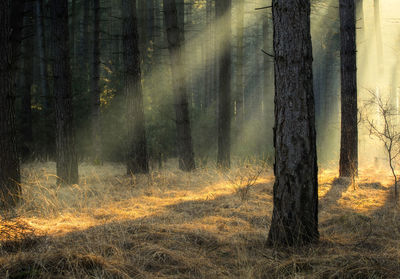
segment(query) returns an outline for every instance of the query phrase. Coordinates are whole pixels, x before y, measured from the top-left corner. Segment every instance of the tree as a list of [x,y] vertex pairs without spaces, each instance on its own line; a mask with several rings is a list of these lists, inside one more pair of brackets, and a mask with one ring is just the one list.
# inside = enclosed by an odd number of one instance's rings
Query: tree
[[56,129],[56,159],[58,183],[74,184],[78,183],[78,165],[75,147],[75,139],[73,123],[72,98],[71,81],[71,75],[68,38],[68,0],[54,0],[51,5],[52,35],[53,85],[55,101]]
[[15,102],[14,72],[13,59],[13,43],[12,39],[15,31],[12,27],[10,13],[11,15],[11,9],[10,5],[11,1],[7,0],[0,0],[0,40],[1,44],[0,51],[0,207],[7,208],[15,205],[19,198],[21,192],[20,181],[20,167],[17,153],[15,119],[15,112],[14,108]]
[[127,110],[126,115],[128,130],[127,174],[146,173],[149,171],[146,137],[145,124],[141,78],[141,76],[139,42],[137,25],[136,8],[136,1],[122,0],[123,24],[122,23],[123,45],[124,73],[124,86]]
[[[400,153],[400,131],[397,120],[399,116],[398,110],[390,103],[390,99],[384,100],[380,96],[372,92],[372,96],[365,104],[365,108],[366,112],[363,118],[367,125],[369,131],[369,135],[379,140],[383,145],[386,152],[388,164],[391,170],[394,181],[394,193],[395,203],[397,203],[399,198],[398,187],[398,175],[396,171],[396,165],[397,167]],[[375,121],[370,117],[371,115],[376,117],[377,115],[380,121]]]
[[44,124],[44,154],[46,159],[54,156],[54,136],[53,132],[54,128],[54,120],[52,112],[51,104],[51,100],[48,76],[48,61],[46,53],[47,47],[46,49],[45,28],[43,16],[43,0],[37,0],[35,8],[36,36],[37,47],[39,55],[39,70],[41,95],[43,107],[42,117]]
[[375,37],[377,53],[377,64],[378,62],[377,73],[380,78],[381,77],[384,71],[383,50],[382,34],[381,29],[381,23],[380,0],[374,0],[374,15],[375,33]]
[[94,19],[93,42],[93,50],[92,73],[92,82],[91,86],[92,104],[92,145],[93,143],[92,155],[95,163],[99,163],[102,161],[101,136],[100,104],[100,95],[101,91],[99,82],[100,80],[100,0],[94,0]]
[[177,149],[179,160],[179,167],[181,170],[188,171],[195,169],[194,153],[193,151],[191,131],[186,84],[186,78],[182,55],[183,37],[183,31],[179,28],[180,24],[178,16],[177,6],[174,0],[164,0],[165,24],[167,33],[168,47],[171,59],[171,69],[173,90],[175,97],[175,106],[177,138]]
[[31,91],[33,83],[33,60],[32,53],[34,53],[34,45],[33,36],[34,24],[33,20],[34,8],[34,3],[28,0],[25,5],[24,27],[23,32],[24,36],[23,47],[23,81],[21,101],[20,127],[20,131],[22,138],[20,152],[23,160],[27,160],[31,159],[33,152],[33,141],[34,143],[32,124],[32,110]]
[[231,97],[230,93],[231,89],[231,0],[218,0],[216,3],[216,16],[220,26],[223,26],[223,30],[224,34],[219,38],[218,52],[219,52],[219,74],[218,117],[218,150],[217,163],[220,168],[230,168],[231,132]]
[[236,70],[236,76],[235,80],[236,82],[235,87],[236,85],[235,104],[236,118],[238,123],[239,131],[243,128],[242,126],[244,118],[244,112],[245,114],[244,107],[244,7],[245,1],[239,1],[237,5],[237,21],[236,25],[237,33],[236,45],[237,49]]
[[274,36],[275,84],[275,124],[274,133],[275,161],[274,206],[271,225],[268,238],[268,244],[281,246],[302,245],[318,240],[318,194],[316,142],[314,100],[312,66],[312,50],[310,30],[310,0],[273,0],[272,5]]
[[357,78],[356,55],[356,38],[355,15],[355,7],[354,0],[340,0],[340,26],[341,48],[340,52],[341,62],[341,137],[339,171],[340,177],[349,177],[353,178],[357,175],[358,167],[358,122],[357,118],[358,114],[357,107]]

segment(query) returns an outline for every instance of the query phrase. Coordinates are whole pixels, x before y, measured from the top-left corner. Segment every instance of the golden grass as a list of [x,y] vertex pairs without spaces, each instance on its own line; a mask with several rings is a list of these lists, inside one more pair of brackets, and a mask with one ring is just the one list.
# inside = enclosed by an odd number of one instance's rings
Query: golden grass
[[[178,171],[171,162],[167,168],[146,175],[127,177],[123,165],[113,164],[95,167],[85,164],[80,165],[81,184],[64,187],[56,186],[54,163],[25,165],[23,169],[23,201],[14,214],[20,217],[9,220],[3,219],[0,224],[0,278],[400,278],[400,218],[391,201],[390,177],[385,171],[372,168],[363,168],[355,186],[336,179],[336,172],[328,169],[320,171],[320,243],[300,249],[276,250],[265,245],[271,216],[273,177],[271,170],[266,169],[245,192],[241,191],[252,176],[259,173],[261,165],[249,164],[236,167],[228,174],[222,174],[213,168],[204,168],[189,174]],[[12,229],[5,233],[6,225]]]

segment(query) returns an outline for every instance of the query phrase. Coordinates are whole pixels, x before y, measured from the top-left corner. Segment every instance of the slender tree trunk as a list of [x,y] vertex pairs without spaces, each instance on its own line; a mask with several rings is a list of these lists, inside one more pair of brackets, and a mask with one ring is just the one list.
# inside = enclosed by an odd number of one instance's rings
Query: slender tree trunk
[[81,95],[88,91],[89,87],[89,33],[90,11],[90,0],[83,0],[83,14],[82,27],[81,25],[82,31],[82,36],[80,42],[79,53],[76,53],[78,64],[79,62],[79,72],[80,78],[82,85],[82,90]]
[[179,168],[184,171],[190,171],[195,169],[194,153],[193,151],[191,131],[186,83],[186,78],[182,55],[183,33],[180,29],[177,7],[175,1],[176,0],[164,0],[165,22],[167,33],[168,46],[171,59],[171,69],[173,89],[175,96],[176,126],[177,130],[177,149],[179,161]]
[[71,85],[71,75],[68,38],[68,0],[53,0],[51,7],[52,31],[53,45],[52,49],[53,53],[53,71],[56,124],[56,154],[57,174],[59,183],[74,184],[78,183],[78,166],[75,145],[75,138],[73,124],[72,94]]
[[[274,78],[273,73],[273,58],[272,58],[264,54],[263,65],[263,69],[264,73],[263,80],[263,113],[268,117],[273,115],[273,98],[274,86],[273,82]],[[269,53],[274,52],[271,50],[272,42],[272,28],[270,24],[270,18],[264,15],[263,20],[263,50]]]
[[10,14],[11,9],[10,5],[11,1],[7,0],[0,0],[0,40],[1,44],[0,51],[0,208],[8,208],[14,206],[17,202],[21,193],[20,180],[20,167],[17,152],[15,118],[15,90],[14,81],[15,75],[14,68],[12,63],[15,62],[13,54],[15,40],[13,41],[15,29],[12,29]]
[[36,39],[39,56],[40,85],[41,92],[40,96],[42,99],[43,107],[43,111],[42,116],[44,123],[44,136],[45,138],[44,143],[45,155],[46,159],[53,157],[54,152],[54,137],[53,133],[54,129],[54,121],[52,113],[51,103],[51,99],[49,86],[48,73],[48,61],[46,55],[46,50],[44,29],[43,8],[43,0],[37,0],[35,9],[36,15]]
[[374,14],[375,30],[375,34],[377,53],[377,61],[378,65],[377,69],[378,71],[377,73],[380,78],[383,74],[384,70],[383,51],[382,33],[381,30],[381,19],[380,4],[380,0],[374,0]]
[[235,98],[236,110],[236,118],[239,130],[240,132],[243,124],[245,110],[244,109],[244,72],[243,68],[244,60],[244,7],[245,1],[239,0],[237,7],[237,16],[236,20],[237,24],[236,28],[237,30],[237,40],[236,45],[237,49],[236,72],[236,94]]
[[230,168],[231,134],[231,76],[231,0],[218,0],[216,3],[216,18],[220,21],[219,24],[224,27],[224,34],[220,35],[218,47],[219,57],[219,69],[218,77],[219,75],[218,116],[218,150],[217,163],[220,168]]
[[31,90],[33,83],[33,61],[34,45],[33,41],[34,27],[33,17],[34,9],[34,3],[29,1],[30,2],[26,2],[25,8],[24,27],[23,31],[24,35],[23,48],[23,84],[21,100],[21,119],[20,132],[22,137],[21,148],[20,152],[23,160],[27,160],[32,159],[33,151],[33,140],[32,117],[32,111]]
[[72,0],[71,11],[71,23],[69,24],[70,30],[69,32],[70,36],[70,41],[71,57],[73,62],[75,62],[75,33],[77,22],[77,9],[76,0]]
[[355,17],[355,9],[354,0],[340,0],[340,17],[341,55],[341,136],[340,159],[340,166],[339,171],[340,177],[353,177],[357,175],[358,165],[358,127],[357,118],[358,114],[357,107],[357,81],[356,58],[356,40]]
[[125,93],[127,109],[128,141],[127,166],[127,174],[148,173],[149,169],[148,157],[146,140],[145,123],[141,78],[140,57],[138,31],[136,11],[136,1],[126,0],[122,0],[123,23],[122,25],[123,31],[123,49]]
[[102,159],[102,153],[101,130],[100,107],[100,93],[101,91],[99,82],[100,82],[100,0],[94,0],[94,20],[93,43],[93,53],[92,76],[92,89],[91,87],[92,95],[92,140],[93,148],[92,152],[93,158],[95,163],[101,163]]
[[312,50],[310,30],[310,0],[273,0],[272,5],[274,33],[275,77],[275,126],[274,131],[275,163],[274,206],[272,220],[268,240],[269,244],[280,246],[302,245],[318,240],[318,194],[315,120],[312,66]]
[[17,71],[18,60],[21,54],[21,46],[22,36],[23,24],[25,1],[21,0],[19,1],[10,1],[11,11],[11,16],[10,21],[12,30],[11,37],[11,42],[13,51],[12,52],[13,58],[12,56],[12,61],[13,71]]
[[356,13],[357,17],[356,18],[357,22],[359,23],[357,27],[359,30],[360,31],[356,33],[359,34],[360,34],[360,40],[361,42],[364,41],[365,37],[365,22],[364,15],[363,0],[356,0]]

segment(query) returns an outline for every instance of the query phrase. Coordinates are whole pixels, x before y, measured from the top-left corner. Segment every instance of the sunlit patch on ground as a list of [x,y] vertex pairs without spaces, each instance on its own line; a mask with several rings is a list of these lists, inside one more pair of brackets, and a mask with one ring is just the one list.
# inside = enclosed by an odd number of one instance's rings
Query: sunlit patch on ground
[[265,166],[261,173],[259,165],[248,165],[235,168],[226,175],[213,168],[206,168],[187,174],[168,166],[162,170],[135,177],[124,176],[125,167],[117,164],[107,164],[100,166],[81,165],[81,184],[67,187],[56,186],[54,174],[55,164],[27,165],[23,170],[24,201],[17,210],[18,220],[29,228],[29,232],[22,231],[10,242],[2,235],[0,251],[0,276],[15,274],[21,278],[41,277],[84,278],[272,278],[282,277],[325,278],[331,276],[343,277],[347,273],[364,279],[372,276],[393,278],[400,276],[398,239],[400,235],[397,225],[400,219],[390,199],[392,187],[386,171],[377,169],[361,169],[359,177],[355,186],[337,178],[337,172],[329,169],[321,169],[319,175],[320,189],[320,224],[321,242],[309,248],[279,252],[266,246],[267,235],[271,217],[273,178],[272,171]]

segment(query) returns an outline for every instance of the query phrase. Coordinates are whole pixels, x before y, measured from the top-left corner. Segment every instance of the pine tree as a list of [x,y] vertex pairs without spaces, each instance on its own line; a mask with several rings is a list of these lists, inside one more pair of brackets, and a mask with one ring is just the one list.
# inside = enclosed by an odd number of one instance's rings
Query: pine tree
[[273,0],[272,5],[274,36],[275,84],[275,122],[274,135],[275,157],[274,208],[268,240],[269,244],[281,246],[302,245],[318,240],[318,194],[316,141],[312,64],[312,48],[310,30],[310,0]]

